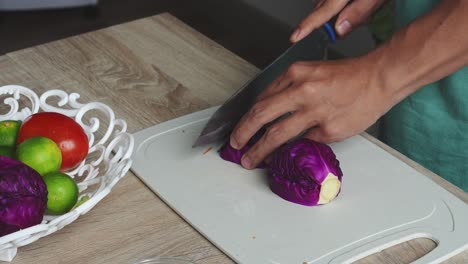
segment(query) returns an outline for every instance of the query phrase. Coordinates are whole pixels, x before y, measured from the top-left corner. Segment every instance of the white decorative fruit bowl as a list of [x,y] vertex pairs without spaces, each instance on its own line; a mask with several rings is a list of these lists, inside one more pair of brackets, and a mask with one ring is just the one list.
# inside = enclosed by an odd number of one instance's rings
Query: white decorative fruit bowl
[[76,93],[67,93],[61,90],[50,90],[39,96],[32,90],[22,86],[14,85],[0,86],[0,99],[4,102],[0,106],[0,120],[18,120],[22,121],[32,114],[39,112],[57,112],[72,118],[84,128],[89,140],[89,151],[85,160],[77,167],[66,173],[77,182],[79,190],[79,200],[84,197],[90,197],[87,201],[65,214],[56,216],[45,215],[42,223],[4,236],[0,237],[0,261],[11,261],[15,256],[19,247],[29,244],[62,228],[76,220],[79,216],[85,214],[91,209],[110,192],[112,188],[120,179],[126,175],[132,164],[131,158],[134,146],[134,137],[127,132],[127,125],[124,120],[116,118],[112,109],[108,106],[100,102],[81,103],[77,101],[81,96]]

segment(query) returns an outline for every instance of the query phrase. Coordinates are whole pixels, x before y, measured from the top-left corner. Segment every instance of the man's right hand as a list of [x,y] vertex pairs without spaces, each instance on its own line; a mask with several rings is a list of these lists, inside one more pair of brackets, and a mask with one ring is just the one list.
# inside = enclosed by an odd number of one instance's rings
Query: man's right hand
[[359,26],[368,22],[371,16],[386,0],[353,0],[355,1],[347,0],[317,0],[314,10],[304,19],[302,21],[291,36],[290,40],[294,43],[299,41],[316,29],[318,28],[327,22],[333,17],[339,13],[335,26],[335,30],[340,37],[343,37]]

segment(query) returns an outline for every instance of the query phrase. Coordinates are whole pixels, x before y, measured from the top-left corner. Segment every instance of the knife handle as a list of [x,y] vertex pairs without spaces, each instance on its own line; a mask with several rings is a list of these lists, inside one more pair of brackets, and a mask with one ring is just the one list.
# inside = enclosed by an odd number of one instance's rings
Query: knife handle
[[331,43],[335,43],[337,39],[337,36],[335,30],[334,31],[333,26],[330,25],[330,22],[328,22],[323,25],[323,28],[327,34]]

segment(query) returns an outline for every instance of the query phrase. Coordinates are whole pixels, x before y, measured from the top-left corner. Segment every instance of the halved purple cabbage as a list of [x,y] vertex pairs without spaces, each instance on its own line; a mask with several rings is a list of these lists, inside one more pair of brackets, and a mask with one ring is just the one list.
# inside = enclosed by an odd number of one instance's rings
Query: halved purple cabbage
[[[265,168],[269,167],[269,182],[271,190],[276,194],[288,201],[308,206],[320,205],[328,203],[338,195],[341,189],[341,183],[343,174],[336,156],[328,145],[303,138],[287,143],[272,153],[270,161],[268,165],[263,162],[256,168]],[[263,129],[253,137],[243,149],[237,150],[233,148],[227,142],[220,150],[220,155],[222,159],[241,165],[241,158],[260,138],[265,133]]]
[[34,225],[41,223],[47,204],[47,188],[40,174],[28,166],[20,162],[5,156],[0,156],[0,237]]
[[270,169],[269,182],[272,191],[284,199],[292,202],[308,206],[311,206],[328,203],[336,197],[340,191],[341,187],[341,182],[343,174],[340,168],[338,160],[332,150],[328,145],[316,142],[308,139],[302,138],[284,145],[274,152],[269,165]]

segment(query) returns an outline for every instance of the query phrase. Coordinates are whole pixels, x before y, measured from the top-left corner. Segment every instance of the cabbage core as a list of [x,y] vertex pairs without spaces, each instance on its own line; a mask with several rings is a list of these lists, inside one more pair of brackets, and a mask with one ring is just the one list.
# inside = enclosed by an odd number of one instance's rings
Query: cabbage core
[[324,204],[328,203],[332,200],[337,196],[339,192],[341,187],[341,183],[337,176],[336,176],[331,173],[329,173],[323,182],[321,188],[319,196],[319,200],[317,204]]

